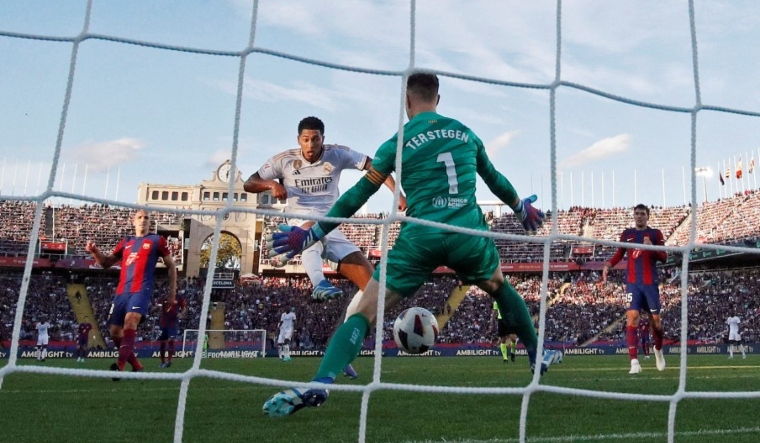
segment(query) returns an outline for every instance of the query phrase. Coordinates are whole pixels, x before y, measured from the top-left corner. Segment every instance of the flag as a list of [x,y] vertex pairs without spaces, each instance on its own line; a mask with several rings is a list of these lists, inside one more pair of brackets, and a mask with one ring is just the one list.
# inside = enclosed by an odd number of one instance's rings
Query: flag
[[753,155],[750,161],[748,171],[749,173],[753,173],[754,172],[755,164],[754,159],[754,155]]
[[726,168],[725,177],[727,179],[731,177],[731,170],[730,166]]
[[736,170],[736,177],[737,179],[741,179],[742,177],[742,162],[741,158],[740,158],[737,163]]
[[725,185],[725,182],[722,174],[719,173],[718,175],[720,182],[721,185]]

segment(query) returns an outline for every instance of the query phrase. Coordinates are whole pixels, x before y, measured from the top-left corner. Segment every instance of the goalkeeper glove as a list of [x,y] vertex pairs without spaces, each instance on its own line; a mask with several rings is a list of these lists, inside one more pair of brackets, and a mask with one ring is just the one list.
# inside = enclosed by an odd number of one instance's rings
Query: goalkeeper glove
[[517,219],[521,222],[523,227],[527,234],[532,235],[536,233],[536,230],[542,226],[545,216],[543,212],[533,207],[532,204],[537,200],[537,196],[534,194],[527,198],[521,200],[516,208],[514,208],[514,212]]
[[278,262],[285,263],[299,253],[308,248],[323,238],[326,234],[319,223],[315,223],[308,231],[296,226],[278,225],[279,232],[275,232],[267,236],[267,246],[270,258],[276,263]]

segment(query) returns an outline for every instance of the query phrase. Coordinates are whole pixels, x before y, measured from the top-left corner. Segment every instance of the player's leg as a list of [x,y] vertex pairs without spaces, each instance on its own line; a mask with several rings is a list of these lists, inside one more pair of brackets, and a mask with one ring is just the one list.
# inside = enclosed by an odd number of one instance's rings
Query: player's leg
[[512,362],[515,362],[516,356],[516,346],[518,338],[515,334],[511,334],[508,336],[509,340],[509,344],[508,342],[510,358]]
[[302,252],[301,255],[302,264],[313,286],[312,298],[318,300],[323,300],[342,296],[342,291],[331,284],[326,278],[323,271],[323,257],[324,246],[322,242],[318,242],[313,245]]
[[662,348],[663,346],[664,332],[660,315],[661,307],[659,297],[659,288],[655,285],[646,285],[644,288],[646,300],[649,309],[650,329],[654,338],[654,351],[657,370],[662,371],[667,367]]
[[[363,292],[372,276],[374,269],[371,264],[357,246],[344,237],[340,231],[332,231],[326,239],[324,256],[332,263],[337,263],[337,270],[359,288],[352,298],[346,309],[344,320],[345,321],[359,310],[358,308]],[[350,378],[358,378],[359,374],[350,363],[343,368],[343,373]]]
[[160,367],[164,367],[166,359],[165,355],[168,336],[168,330],[165,328],[161,328],[161,333],[159,337],[160,357],[161,363]]
[[644,292],[641,289],[640,285],[632,284],[626,284],[626,294],[628,305],[626,312],[626,342],[628,349],[631,367],[629,373],[634,374],[641,372],[641,367],[638,358],[638,347],[639,337],[638,335],[639,313],[645,306],[648,309]]
[[166,366],[167,368],[171,366],[173,357],[175,352],[175,339],[177,335],[176,329],[176,327],[174,332],[169,335],[168,344],[168,352]]
[[729,357],[727,358],[732,359],[733,357],[735,340],[732,339],[734,338],[730,338],[729,343],[729,348],[728,346],[729,352]]
[[503,359],[503,363],[507,363],[509,355],[508,350],[508,344],[507,346],[509,332],[507,322],[502,319],[497,319],[497,334],[499,341],[499,346],[501,354]]
[[46,338],[43,342],[41,350],[41,356],[40,361],[45,361],[47,356],[47,351],[48,341]]

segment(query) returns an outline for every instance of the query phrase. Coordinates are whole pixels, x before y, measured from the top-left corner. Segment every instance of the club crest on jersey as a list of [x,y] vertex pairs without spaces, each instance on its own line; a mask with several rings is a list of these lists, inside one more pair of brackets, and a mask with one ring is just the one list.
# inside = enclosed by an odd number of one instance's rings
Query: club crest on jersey
[[150,249],[151,245],[151,243],[149,242],[145,242],[144,244],[143,242],[142,249]]
[[325,162],[323,168],[325,173],[331,173],[333,169],[333,164],[332,166],[329,162]]
[[302,168],[303,162],[299,159],[293,161],[293,167],[296,171]]

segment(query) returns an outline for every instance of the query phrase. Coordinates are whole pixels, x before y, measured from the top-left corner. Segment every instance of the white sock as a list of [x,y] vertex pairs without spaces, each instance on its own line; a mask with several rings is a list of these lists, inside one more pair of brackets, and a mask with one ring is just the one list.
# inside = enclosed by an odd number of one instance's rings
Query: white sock
[[323,262],[322,257],[323,246],[321,242],[318,242],[301,253],[302,264],[313,286],[317,286],[321,281],[325,280],[325,276],[322,270],[322,266]]
[[345,317],[344,322],[351,316],[357,312],[359,303],[363,294],[363,290],[358,290],[353,297],[346,309],[346,313]]
[[290,349],[289,344],[287,344],[283,346],[284,350],[284,355],[285,353],[286,358],[290,358]]

